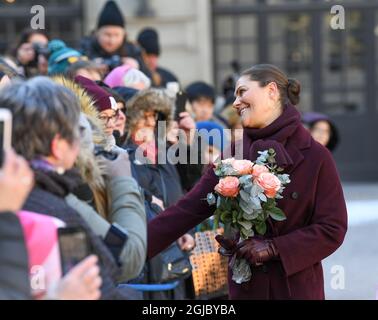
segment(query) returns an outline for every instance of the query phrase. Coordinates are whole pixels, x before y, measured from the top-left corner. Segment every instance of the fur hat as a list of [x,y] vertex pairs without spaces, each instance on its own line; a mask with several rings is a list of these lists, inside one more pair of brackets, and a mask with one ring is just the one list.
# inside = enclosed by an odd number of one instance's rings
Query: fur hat
[[95,106],[93,98],[87,94],[86,90],[73,81],[62,76],[57,76],[53,77],[53,81],[62,85],[74,92],[77,97],[79,98],[81,111],[80,120],[80,127],[85,130],[84,136],[81,140],[80,151],[75,164],[75,167],[79,169],[82,178],[90,187],[93,193],[97,211],[103,216],[107,218],[107,201],[104,177],[102,176],[106,173],[102,163],[94,156],[93,147],[93,143],[97,145],[106,145],[106,136],[103,130],[103,125],[99,117],[99,113]]
[[164,90],[155,88],[149,88],[151,89],[142,90],[136,93],[127,103],[126,111],[127,123],[126,123],[129,134],[132,134],[136,127],[137,122],[144,117],[145,112],[154,112],[159,115],[160,120],[164,120],[167,121],[167,125],[169,126],[172,120],[175,107],[174,106],[174,101],[166,94]]

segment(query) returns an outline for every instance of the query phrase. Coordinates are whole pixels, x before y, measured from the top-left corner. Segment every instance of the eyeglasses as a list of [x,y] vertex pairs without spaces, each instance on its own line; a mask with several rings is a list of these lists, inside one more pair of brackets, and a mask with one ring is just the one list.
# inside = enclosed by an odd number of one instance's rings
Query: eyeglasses
[[114,122],[118,120],[119,116],[119,110],[117,110],[114,114],[113,116],[109,117],[103,115],[99,116],[99,119],[105,123],[105,125],[108,125],[109,121],[112,120]]

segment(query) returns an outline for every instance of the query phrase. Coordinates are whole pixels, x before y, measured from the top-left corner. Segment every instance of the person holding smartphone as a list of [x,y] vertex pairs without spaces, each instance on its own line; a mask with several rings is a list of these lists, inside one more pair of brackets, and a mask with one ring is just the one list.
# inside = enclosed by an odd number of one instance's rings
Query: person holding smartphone
[[35,184],[28,198],[23,206],[23,210],[35,212],[55,217],[65,222],[68,227],[75,226],[80,226],[85,229],[94,253],[99,259],[100,274],[102,279],[101,292],[101,299],[126,298],[116,289],[115,282],[119,269],[110,252],[103,243],[83,220],[75,210],[66,203],[65,197],[81,180],[79,173],[71,170],[78,155],[80,134],[79,125],[79,102],[73,92],[45,77],[36,77],[26,81],[15,82],[0,93],[0,104],[10,109],[13,114],[13,145],[16,151],[29,161],[35,176]]
[[[27,162],[20,156],[16,155],[12,149],[5,151],[4,163],[0,170],[0,299],[32,299],[31,295],[28,264],[28,256],[29,254],[24,241],[24,233],[20,222],[18,218],[14,213],[20,210],[33,186],[34,179],[34,175]],[[44,297],[46,299],[82,299],[89,300],[98,299],[100,296],[99,288],[102,280],[99,275],[99,268],[97,265],[98,258],[92,255],[83,260],[76,266],[64,277],[55,283],[49,290]]]

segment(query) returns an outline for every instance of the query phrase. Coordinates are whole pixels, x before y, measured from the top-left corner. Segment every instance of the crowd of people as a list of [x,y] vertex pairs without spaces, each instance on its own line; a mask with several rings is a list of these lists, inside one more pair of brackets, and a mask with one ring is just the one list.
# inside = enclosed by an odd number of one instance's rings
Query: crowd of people
[[[42,30],[24,30],[17,45],[0,59],[0,107],[10,110],[12,117],[12,149],[4,150],[0,179],[0,298],[13,299],[189,299],[194,297],[189,268],[167,276],[165,267],[173,258],[182,259],[189,263],[189,256],[195,245],[195,226],[165,249],[147,260],[147,224],[167,208],[174,205],[195,186],[206,170],[227,148],[243,137],[243,122],[233,106],[236,81],[226,79],[222,94],[218,95],[214,86],[200,80],[183,87],[175,74],[160,65],[159,58],[162,53],[157,30],[149,27],[141,30],[134,42],[127,38],[124,16],[114,1],[107,1],[99,16],[96,31],[82,40],[80,48],[72,48],[60,39],[52,39]],[[63,228],[78,228],[85,233],[91,253],[66,271],[62,267],[62,256],[59,250],[59,231]],[[332,151],[336,148],[339,139],[336,127],[328,117],[320,114],[309,113],[303,115],[302,121],[315,139]],[[168,278],[180,281],[172,292],[154,290],[142,292],[132,285],[164,283]],[[176,117],[175,110],[177,93],[184,92],[187,99],[185,107]],[[196,130],[219,133],[220,139],[211,136],[205,139],[199,137]],[[193,161],[171,161],[179,150]],[[159,161],[162,152],[166,155],[167,161]],[[159,121],[164,123],[164,130],[160,130]]]

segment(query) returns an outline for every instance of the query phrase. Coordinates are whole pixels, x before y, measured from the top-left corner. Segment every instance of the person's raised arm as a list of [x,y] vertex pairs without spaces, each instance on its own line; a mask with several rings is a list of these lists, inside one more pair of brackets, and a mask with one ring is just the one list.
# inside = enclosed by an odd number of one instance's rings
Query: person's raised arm
[[213,192],[215,186],[218,182],[218,179],[214,172],[213,168],[209,166],[206,172],[198,183],[194,186],[192,190],[174,205],[168,208],[148,223],[148,258],[151,258],[163,250],[181,236],[213,214],[216,206],[209,206],[209,205],[206,199],[208,193]]

